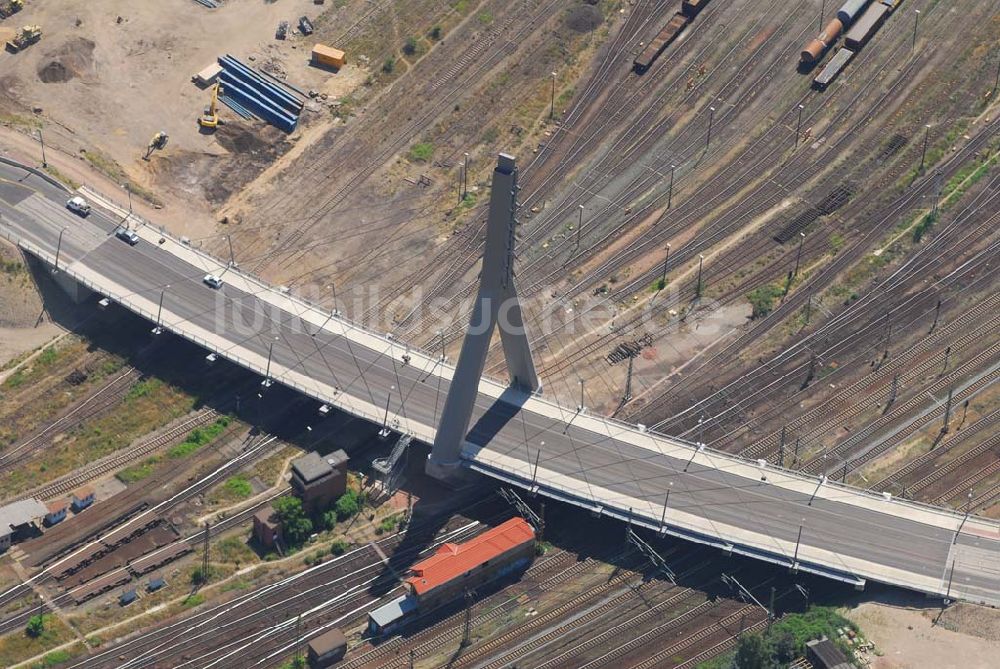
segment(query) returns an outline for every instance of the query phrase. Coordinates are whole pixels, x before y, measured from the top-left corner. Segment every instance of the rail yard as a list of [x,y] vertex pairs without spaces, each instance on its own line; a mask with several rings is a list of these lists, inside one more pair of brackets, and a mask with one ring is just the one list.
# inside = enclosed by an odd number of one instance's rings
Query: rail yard
[[1000,651],[1000,11],[975,0],[163,0],[156,2],[0,0],[0,343],[0,666],[26,668],[523,669],[994,668]]

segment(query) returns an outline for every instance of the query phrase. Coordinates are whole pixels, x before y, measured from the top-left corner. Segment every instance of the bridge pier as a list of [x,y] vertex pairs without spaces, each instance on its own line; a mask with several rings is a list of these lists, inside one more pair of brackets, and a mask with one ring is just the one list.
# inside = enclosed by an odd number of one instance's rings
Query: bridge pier
[[540,387],[531,354],[513,274],[517,200],[517,170],[514,157],[500,153],[493,175],[486,240],[479,288],[469,325],[445,403],[434,443],[426,468],[427,474],[442,480],[459,482],[465,478],[461,464],[461,451],[470,423],[493,332],[499,326],[501,340],[512,386],[527,392],[538,391]]

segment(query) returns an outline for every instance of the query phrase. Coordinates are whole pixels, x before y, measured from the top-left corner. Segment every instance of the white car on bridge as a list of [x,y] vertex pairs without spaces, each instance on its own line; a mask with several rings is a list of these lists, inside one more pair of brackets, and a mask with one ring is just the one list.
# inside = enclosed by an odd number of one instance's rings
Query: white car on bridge
[[85,217],[90,214],[91,208],[88,202],[83,198],[79,196],[75,196],[66,201],[66,207],[71,211],[81,216]]

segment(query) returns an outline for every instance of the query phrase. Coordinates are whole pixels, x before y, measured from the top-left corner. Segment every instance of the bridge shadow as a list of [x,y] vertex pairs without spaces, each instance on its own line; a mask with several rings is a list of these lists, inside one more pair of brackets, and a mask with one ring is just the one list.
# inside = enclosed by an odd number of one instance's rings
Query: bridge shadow
[[520,389],[508,387],[476,421],[470,430],[466,438],[467,442],[475,446],[478,452],[493,440],[520,411],[530,396]]

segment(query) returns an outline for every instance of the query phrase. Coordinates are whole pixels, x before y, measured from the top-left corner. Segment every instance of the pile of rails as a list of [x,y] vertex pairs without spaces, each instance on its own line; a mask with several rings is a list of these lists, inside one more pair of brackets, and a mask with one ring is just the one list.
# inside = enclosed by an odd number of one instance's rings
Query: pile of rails
[[262,75],[229,54],[218,59],[221,70],[217,76],[221,85],[220,100],[246,119],[255,117],[265,121],[287,132],[292,132],[296,126],[303,107],[303,101],[284,88],[268,80]]
[[850,27],[845,36],[845,47],[840,49],[814,80],[813,85],[820,90],[825,89],[839,74],[851,59],[871,38],[878,30],[889,15],[901,4],[902,0],[849,0],[837,11],[837,16],[828,23],[820,34],[803,48],[800,55],[801,64],[810,67],[820,60],[825,52],[834,44],[846,28]]
[[633,62],[633,69],[638,74],[643,74],[662,53],[680,34],[683,30],[709,2],[709,0],[683,0],[680,12],[675,13],[667,24],[645,48],[642,52]]

